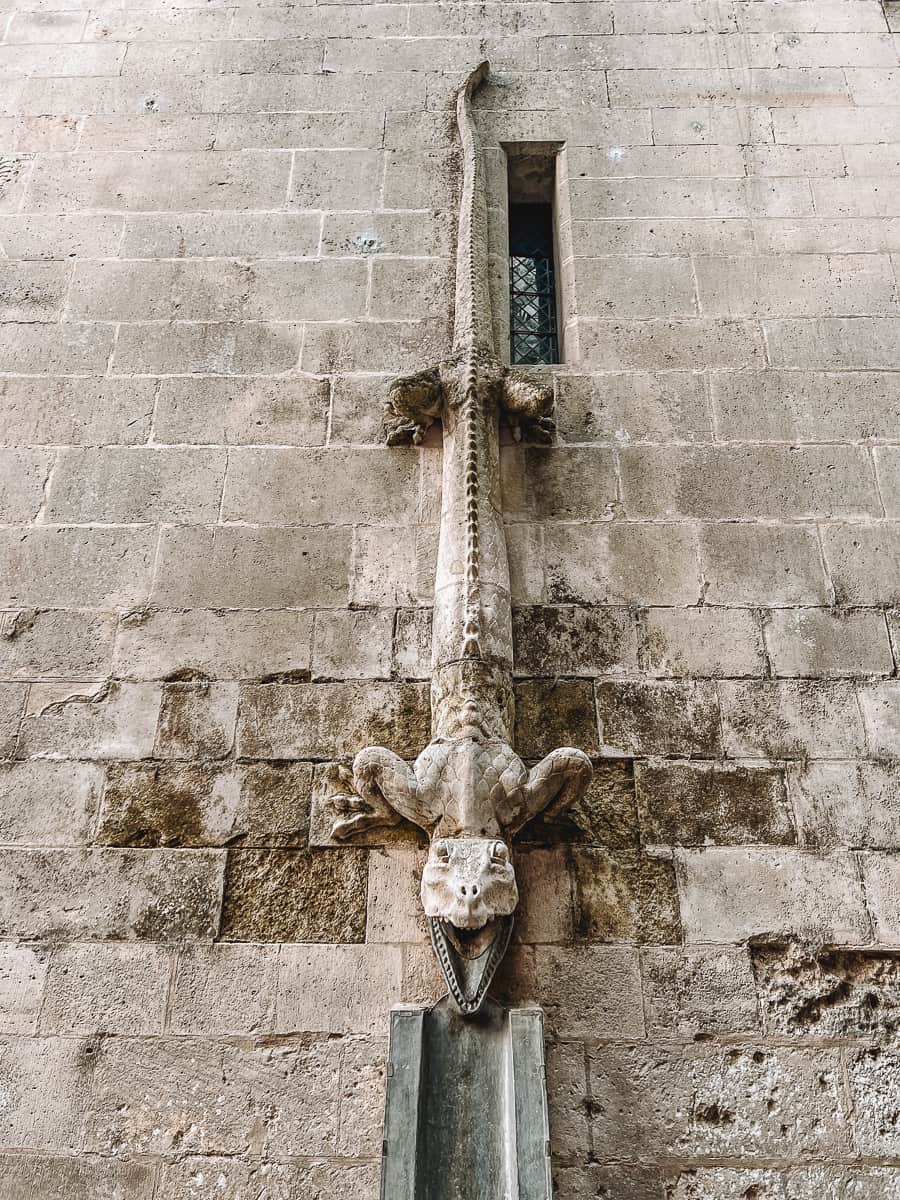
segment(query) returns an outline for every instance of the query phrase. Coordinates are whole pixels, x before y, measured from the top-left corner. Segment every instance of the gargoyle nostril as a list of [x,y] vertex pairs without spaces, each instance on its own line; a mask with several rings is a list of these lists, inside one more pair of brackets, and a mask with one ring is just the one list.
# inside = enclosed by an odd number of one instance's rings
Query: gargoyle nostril
[[478,895],[478,887],[474,884],[472,887],[472,896],[474,897]]
[[465,885],[462,885],[460,889],[460,891],[462,896],[466,896],[467,894],[467,889]]

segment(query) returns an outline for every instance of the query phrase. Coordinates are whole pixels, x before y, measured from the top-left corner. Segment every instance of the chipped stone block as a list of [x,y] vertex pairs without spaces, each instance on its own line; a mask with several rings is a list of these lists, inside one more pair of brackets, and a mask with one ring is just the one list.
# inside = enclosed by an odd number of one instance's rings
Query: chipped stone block
[[578,937],[589,942],[609,942],[628,941],[669,943],[681,940],[681,926],[672,862],[632,852],[610,853],[604,850],[577,847],[572,850],[575,896],[575,929]]
[[382,1143],[385,1079],[388,1048],[386,1038],[345,1038],[342,1046],[340,1115],[341,1127],[337,1145],[338,1154],[355,1158],[375,1157],[380,1151]]
[[597,684],[596,691],[603,750],[605,754],[711,756],[720,753],[719,705],[714,683],[702,682],[603,682]]
[[386,1035],[389,1008],[400,1000],[402,976],[400,947],[367,944],[363,946],[301,945],[282,947],[279,968],[278,1000],[275,1027],[278,1032],[361,1033]]
[[751,938],[777,940],[792,936],[827,939],[837,943],[858,943],[870,940],[869,922],[853,856],[843,852],[823,857],[797,850],[712,848],[700,851],[676,851],[682,919],[687,942],[732,943]]
[[18,756],[52,758],[75,757],[106,759],[138,759],[151,756],[161,697],[160,689],[156,685],[114,682],[107,684],[36,684],[31,687],[18,749]]
[[847,1071],[850,1090],[854,1104],[855,1126],[857,1143],[862,1154],[876,1156],[896,1156],[900,1147],[900,1135],[897,1128],[897,1115],[900,1110],[900,1055],[885,1048],[875,1046],[847,1054]]
[[173,982],[168,1030],[179,1035],[265,1034],[273,1029],[278,973],[278,947],[221,943],[206,947],[194,946],[179,950]]
[[592,687],[589,681],[554,680],[531,680],[520,682],[516,688],[516,747],[523,757],[538,758],[561,746],[575,746],[590,754],[597,753],[598,745],[597,725]]
[[763,1019],[767,1032],[780,1037],[861,1038],[890,1042],[895,1041],[900,1024],[900,954],[875,950],[812,950],[796,943],[780,946],[757,946],[750,950]]
[[694,845],[754,843],[792,844],[797,840],[787,798],[784,773],[776,769],[737,766],[720,769],[709,764],[656,762],[636,768],[637,800],[644,842],[671,845]]
[[601,1158],[617,1157],[625,1144],[631,1157],[682,1155],[693,1157],[708,1155],[754,1158],[848,1153],[850,1145],[849,1118],[844,1106],[841,1063],[837,1051],[818,1048],[814,1050],[757,1049],[746,1045],[726,1047],[603,1047],[589,1050],[589,1070],[594,1119],[592,1124],[595,1153]]
[[367,851],[345,849],[341,850],[232,850],[228,852],[221,937],[228,941],[350,943],[364,941],[366,919]]
[[125,615],[119,624],[115,650],[115,670],[118,675],[136,679],[189,678],[194,675],[223,679],[249,679],[281,674],[290,676],[309,671],[312,633],[312,614],[303,612],[228,612],[200,609],[187,611],[139,609]]
[[111,939],[179,942],[212,940],[218,930],[223,865],[221,853],[197,851],[69,850],[0,850],[0,934],[5,937],[55,939]]
[[163,1031],[170,970],[170,953],[157,946],[104,944],[65,944],[54,951],[47,980],[45,1001],[41,1014],[41,1031],[45,1034],[155,1034]]
[[427,688],[414,684],[371,683],[364,687],[350,683],[246,686],[243,690],[238,724],[237,751],[243,757],[323,759],[352,755],[368,743],[386,745],[402,756],[414,757],[427,742],[429,726]]
[[53,762],[35,760],[0,765],[0,842],[38,845],[85,844],[91,840],[103,783],[102,768],[95,764],[82,762]]
[[237,683],[172,683],[164,685],[154,752],[161,758],[182,758],[213,759],[225,757],[232,749],[237,718],[239,687]]
[[80,679],[103,677],[110,673],[115,622],[114,614],[54,610],[41,612],[28,609],[2,614],[4,631],[0,635],[0,678],[11,680],[38,680],[59,678]]
[[744,947],[701,947],[653,946],[642,949],[641,958],[648,1032],[652,1036],[693,1038],[713,1034],[727,1035],[757,1030],[759,1019],[750,955]]
[[2,944],[0,948],[0,1033],[30,1035],[37,1032],[37,1026],[43,1001],[46,977],[49,963],[49,953],[47,949],[37,945],[19,944]]
[[152,1164],[129,1163],[112,1160],[33,1155],[7,1155],[0,1158],[0,1191],[7,1200],[29,1200],[38,1195],[44,1200],[70,1200],[75,1195],[81,1200],[152,1200],[155,1183],[155,1170]]
[[637,669],[637,639],[633,620],[626,610],[615,608],[557,608],[532,606],[513,610],[513,637],[516,650],[515,661],[516,674],[527,676],[547,676],[572,675],[591,676]]
[[7,1101],[0,1110],[0,1141],[3,1145],[23,1149],[77,1152],[83,1148],[82,1127],[90,1102],[93,1072],[97,1051],[96,1043],[84,1039],[70,1038],[9,1038],[0,1039],[0,1086]]

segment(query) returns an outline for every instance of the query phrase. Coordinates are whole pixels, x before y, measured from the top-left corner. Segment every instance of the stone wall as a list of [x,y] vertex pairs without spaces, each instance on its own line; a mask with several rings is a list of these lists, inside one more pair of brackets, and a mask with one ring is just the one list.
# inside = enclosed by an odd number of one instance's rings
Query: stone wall
[[380,406],[390,374],[427,365],[447,348],[457,163],[448,98],[465,71],[486,53],[494,75],[477,102],[491,170],[498,322],[503,323],[503,187],[499,142],[562,141],[559,220],[568,362],[556,373],[560,437],[554,448],[507,448],[503,480],[517,612],[518,748],[529,759],[569,742],[598,756],[592,792],[563,828],[531,830],[519,856],[523,911],[500,991],[545,1008],[558,1200],[885,1200],[900,1196],[900,684],[896,677],[900,592],[900,92],[898,4],[867,0],[593,0],[574,2],[301,4],[3,0],[0,50],[0,606],[0,1197],[10,1200],[372,1200],[376,1194],[388,1006],[439,994],[415,896],[421,848],[410,830],[383,847],[334,849],[316,814],[325,764],[378,741],[412,757],[428,739],[427,651],[441,446],[388,450],[380,443]]

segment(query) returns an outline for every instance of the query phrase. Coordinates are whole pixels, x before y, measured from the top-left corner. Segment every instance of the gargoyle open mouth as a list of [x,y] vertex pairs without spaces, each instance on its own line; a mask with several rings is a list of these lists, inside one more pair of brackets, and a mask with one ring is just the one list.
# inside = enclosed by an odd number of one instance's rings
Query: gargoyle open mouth
[[463,929],[436,917],[429,918],[429,927],[432,944],[450,993],[463,1015],[469,1016],[479,1012],[495,973],[508,947],[513,927],[513,916],[495,917],[477,929]]

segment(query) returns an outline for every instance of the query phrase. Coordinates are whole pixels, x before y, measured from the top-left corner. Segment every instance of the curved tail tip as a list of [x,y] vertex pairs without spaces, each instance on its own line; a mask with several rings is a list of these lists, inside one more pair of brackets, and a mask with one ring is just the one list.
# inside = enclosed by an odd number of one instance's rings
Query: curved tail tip
[[490,72],[490,64],[488,60],[484,60],[474,68],[468,77],[467,84],[469,88],[473,91],[486,79]]

